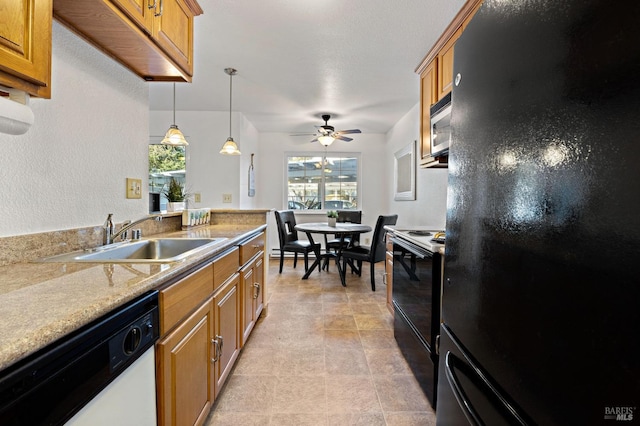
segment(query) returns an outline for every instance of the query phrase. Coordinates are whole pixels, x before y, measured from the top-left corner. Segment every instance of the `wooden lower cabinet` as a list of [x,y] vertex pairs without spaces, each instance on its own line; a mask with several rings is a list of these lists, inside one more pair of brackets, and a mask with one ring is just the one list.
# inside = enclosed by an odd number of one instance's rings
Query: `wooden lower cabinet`
[[235,273],[232,278],[217,291],[213,298],[214,310],[214,324],[215,334],[212,341],[214,349],[213,360],[215,383],[214,398],[218,396],[238,356],[241,347],[240,332],[240,306],[239,275]]
[[392,300],[393,280],[393,244],[391,240],[391,234],[387,232],[386,239],[385,269],[385,282],[387,291],[386,298],[386,303],[388,310],[394,315],[393,298]]
[[264,253],[260,252],[254,259],[241,269],[242,307],[241,306],[242,322],[242,345],[245,344],[264,307],[265,294],[264,287]]
[[[158,424],[175,426],[192,425],[202,425],[206,420],[215,401],[236,362],[242,347],[264,307],[264,253],[259,243],[265,239],[262,232],[245,247],[235,247],[160,290],[160,307],[161,337],[156,346]],[[256,253],[244,266],[240,267],[241,254],[248,255],[248,249]]]
[[215,390],[214,367],[212,361],[213,355],[214,319],[214,309],[213,296],[201,304],[199,308],[170,333],[156,344],[158,421],[158,425],[201,425],[206,420],[214,400]]

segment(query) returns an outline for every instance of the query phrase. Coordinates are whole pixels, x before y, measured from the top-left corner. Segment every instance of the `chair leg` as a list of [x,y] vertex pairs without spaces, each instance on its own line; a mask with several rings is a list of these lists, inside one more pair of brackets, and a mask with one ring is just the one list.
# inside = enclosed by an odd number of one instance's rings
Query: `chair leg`
[[293,268],[296,268],[297,264],[297,259],[298,255],[296,251],[294,254],[294,261]]
[[281,274],[283,269],[284,253],[284,252],[282,249],[280,253],[280,258],[279,273]]
[[375,291],[375,264],[374,262],[370,262],[370,269],[371,281],[371,285],[372,291]]
[[305,272],[309,271],[308,270],[308,252],[306,252],[305,251],[304,256]]

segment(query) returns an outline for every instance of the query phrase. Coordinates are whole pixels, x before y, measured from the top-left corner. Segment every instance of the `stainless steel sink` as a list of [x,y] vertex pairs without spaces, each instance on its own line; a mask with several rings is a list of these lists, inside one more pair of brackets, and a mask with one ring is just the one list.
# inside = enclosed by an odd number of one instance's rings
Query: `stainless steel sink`
[[41,259],[42,262],[83,262],[106,263],[162,263],[179,261],[196,252],[214,246],[228,238],[156,238],[141,240],[121,243],[100,247],[86,251],[68,253]]

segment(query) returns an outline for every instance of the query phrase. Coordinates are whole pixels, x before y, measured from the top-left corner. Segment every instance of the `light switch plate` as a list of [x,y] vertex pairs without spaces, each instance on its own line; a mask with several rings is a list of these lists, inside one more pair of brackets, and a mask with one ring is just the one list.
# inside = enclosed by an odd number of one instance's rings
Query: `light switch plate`
[[223,203],[231,203],[232,201],[232,194],[228,194],[226,193],[224,194],[223,195]]
[[142,183],[141,179],[127,178],[126,181],[126,199],[138,199],[142,198],[142,191],[141,187]]

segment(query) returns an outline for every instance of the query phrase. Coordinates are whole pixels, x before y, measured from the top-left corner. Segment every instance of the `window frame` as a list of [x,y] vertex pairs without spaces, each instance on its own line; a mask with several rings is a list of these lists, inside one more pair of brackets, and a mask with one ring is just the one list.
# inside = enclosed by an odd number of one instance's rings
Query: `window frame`
[[[363,186],[362,177],[362,152],[341,151],[337,152],[317,151],[286,151],[283,158],[284,180],[284,185],[282,205],[285,210],[289,210],[288,206],[289,198],[289,157],[319,157],[324,158],[328,157],[335,158],[342,158],[346,157],[355,158],[357,163],[356,182],[356,188],[358,200],[358,204],[356,210],[362,210],[362,202],[363,204],[362,193]],[[324,194],[326,182],[324,170],[322,173],[320,188],[322,193],[321,200],[321,209],[296,209],[295,214],[324,214],[331,209],[326,209],[324,205]]]

